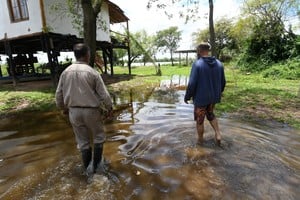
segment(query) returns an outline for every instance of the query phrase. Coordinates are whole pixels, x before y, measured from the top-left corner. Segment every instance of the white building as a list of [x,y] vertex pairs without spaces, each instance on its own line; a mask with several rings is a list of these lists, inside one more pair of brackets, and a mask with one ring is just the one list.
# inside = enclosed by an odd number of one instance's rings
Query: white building
[[[36,61],[33,55],[40,50],[48,54],[48,60],[52,67],[53,72],[58,63],[57,56],[63,51],[72,51],[73,44],[83,41],[82,30],[83,27],[73,22],[83,18],[72,15],[67,4],[67,0],[2,0],[0,6],[0,54],[5,55],[9,57],[9,65],[11,69],[12,76],[27,73],[34,73],[33,65]],[[97,50],[102,50],[105,66],[107,66],[108,61],[112,67],[112,53],[114,48],[123,48],[129,50],[128,43],[121,43],[115,44],[115,40],[111,40],[110,24],[125,22],[128,28],[128,19],[120,8],[115,4],[107,0],[104,0],[101,9],[100,20],[97,26],[97,43],[96,41]],[[80,6],[71,6],[74,13],[81,13]]]

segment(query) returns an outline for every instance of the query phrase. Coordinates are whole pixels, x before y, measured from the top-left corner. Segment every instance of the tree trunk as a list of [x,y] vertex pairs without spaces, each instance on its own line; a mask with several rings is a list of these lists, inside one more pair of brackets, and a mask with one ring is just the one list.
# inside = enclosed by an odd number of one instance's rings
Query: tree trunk
[[209,0],[209,26],[210,38],[211,52],[212,56],[216,56],[215,43],[215,32],[214,28],[213,13],[213,0]]
[[96,24],[97,20],[97,16],[100,11],[102,1],[97,1],[97,4],[94,4],[94,8],[91,0],[81,0],[81,4],[83,11],[83,19],[84,37],[84,41],[90,48],[91,57],[90,60],[90,66],[94,67],[94,63],[96,52],[96,44],[97,26]]
[[171,65],[174,66],[173,57],[173,53],[171,49],[170,53],[171,57]]

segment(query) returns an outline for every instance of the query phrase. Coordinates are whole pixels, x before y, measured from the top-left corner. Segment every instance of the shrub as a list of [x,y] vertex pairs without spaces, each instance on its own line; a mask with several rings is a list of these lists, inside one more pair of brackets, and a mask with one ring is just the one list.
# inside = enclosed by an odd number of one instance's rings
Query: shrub
[[263,77],[267,78],[267,77],[276,79],[281,78],[287,79],[294,80],[300,79],[300,57],[293,59],[286,62],[282,62],[274,65],[272,66],[268,69],[264,70],[262,74],[263,76]]

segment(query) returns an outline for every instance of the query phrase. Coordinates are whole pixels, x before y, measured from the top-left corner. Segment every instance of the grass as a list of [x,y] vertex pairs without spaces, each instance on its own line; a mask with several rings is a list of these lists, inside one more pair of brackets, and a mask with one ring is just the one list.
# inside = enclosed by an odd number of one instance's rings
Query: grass
[[0,68],[2,76],[7,76],[8,74],[7,69],[7,65],[6,64],[4,65],[0,65]]
[[[284,123],[286,123],[296,128],[300,129],[300,112],[298,111],[300,106],[300,84],[299,80],[293,80],[268,78],[264,78],[262,74],[245,74],[234,68],[233,67],[225,66],[225,71],[227,83],[222,99],[222,103],[217,105],[217,114],[222,115],[222,114],[231,115],[234,117],[243,118],[254,120],[260,119],[267,120],[275,120]],[[136,67],[132,68],[132,74],[136,76],[134,79],[127,81],[125,88],[135,87],[137,83],[156,83],[173,75],[184,75],[189,76],[190,72],[190,66],[178,67],[180,66],[161,66],[162,76],[155,76],[155,68],[146,66],[144,67]],[[121,67],[115,67],[115,73],[118,74],[128,73],[128,69]]]
[[[274,120],[288,124],[300,130],[300,100],[299,88],[300,84],[299,80],[276,79],[272,78],[265,78],[260,74],[243,74],[237,69],[225,66],[225,71],[227,83],[222,101],[222,103],[217,105],[217,114],[220,115],[224,114],[239,118],[253,119]],[[16,113],[25,111],[42,110],[48,110],[55,109],[54,94],[54,88],[50,87],[46,87],[38,89],[30,89],[14,88],[11,86],[7,85],[0,88],[0,112],[1,116],[8,113]],[[152,66],[132,67],[132,76],[129,78],[122,78],[119,80],[111,83],[107,86],[111,92],[120,92],[125,93],[133,88],[137,91],[141,89],[157,87],[161,79],[167,79],[174,75],[184,75],[189,76],[190,72],[190,66],[161,66],[162,76],[155,76],[156,69]],[[114,71],[116,75],[114,79],[128,73],[128,67],[114,67]],[[106,80],[110,81],[111,77]]]
[[14,87],[10,85],[1,86],[0,93],[0,112],[1,116],[6,116],[6,115],[18,113],[26,111],[33,111],[37,110],[42,111],[52,110],[55,106],[54,95],[54,88],[50,86],[43,88],[32,90],[29,88],[24,88],[21,86]]
[[[189,75],[190,71],[190,66],[169,66],[163,65],[159,68],[161,68],[163,78],[165,76],[170,76],[175,74],[178,75]],[[132,67],[132,74],[142,76],[155,76],[155,67],[151,66],[141,66],[139,67]],[[128,74],[128,68],[126,67],[114,67],[114,70],[115,74]],[[158,75],[156,80],[160,79]]]
[[270,119],[289,124],[296,128],[300,129],[300,115],[299,108],[300,104],[299,95],[299,90],[300,84],[299,80],[276,79],[270,78],[265,78],[260,74],[243,74],[238,71],[231,68],[226,69],[227,84],[222,103],[217,106],[222,112],[239,114],[245,118],[251,118]]

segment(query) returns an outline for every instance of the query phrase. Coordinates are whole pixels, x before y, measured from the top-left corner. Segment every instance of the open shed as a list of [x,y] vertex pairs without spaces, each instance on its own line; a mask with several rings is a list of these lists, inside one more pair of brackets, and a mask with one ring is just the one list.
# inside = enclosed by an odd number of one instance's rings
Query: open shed
[[179,53],[179,62],[180,66],[182,63],[182,59],[181,54],[185,54],[185,64],[183,64],[187,66],[189,64],[188,62],[189,58],[189,54],[193,53],[192,54],[196,53],[196,50],[178,50],[176,51],[175,52],[175,53]]

